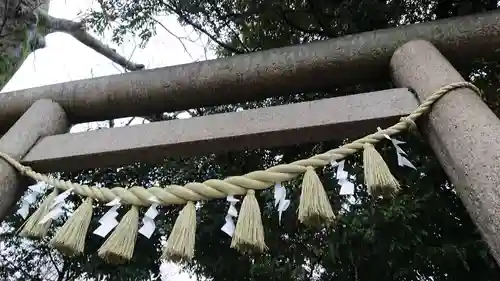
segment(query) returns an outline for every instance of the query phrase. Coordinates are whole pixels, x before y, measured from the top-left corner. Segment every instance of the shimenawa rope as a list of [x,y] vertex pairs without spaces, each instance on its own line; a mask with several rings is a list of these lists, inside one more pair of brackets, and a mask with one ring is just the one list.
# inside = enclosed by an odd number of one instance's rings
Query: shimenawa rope
[[383,139],[385,134],[391,136],[415,127],[415,120],[429,111],[434,102],[449,92],[461,88],[467,88],[482,96],[481,90],[471,83],[467,82],[457,82],[444,86],[432,94],[409,115],[403,118],[396,124],[388,128],[369,135],[335,149],[330,150],[324,153],[315,155],[309,158],[296,161],[289,164],[281,164],[265,170],[254,171],[241,176],[228,177],[223,180],[215,179],[210,179],[202,183],[196,182],[188,183],[183,186],[177,185],[169,185],[164,188],[158,187],[147,188],[136,186],[126,189],[122,187],[108,188],[83,185],[57,179],[34,171],[29,167],[23,165],[5,153],[0,152],[0,157],[9,163],[21,173],[38,181],[42,181],[59,189],[66,190],[73,188],[73,192],[85,197],[89,197],[103,203],[107,203],[118,197],[122,203],[138,206],[148,206],[153,203],[149,200],[152,195],[159,199],[160,205],[185,204],[189,201],[195,201],[222,198],[232,195],[245,195],[248,189],[259,190],[270,188],[276,183],[288,181],[297,177],[307,171],[307,167],[322,167],[327,165],[333,160],[340,160],[362,149],[365,144],[374,144]]
[[71,190],[79,195],[87,197],[85,201],[56,233],[50,243],[65,254],[71,256],[83,254],[86,235],[92,216],[92,198],[105,203],[119,198],[118,202],[133,205],[119,223],[113,217],[119,214],[111,209],[99,220],[102,225],[113,231],[98,251],[98,255],[109,263],[125,263],[132,259],[138,233],[139,207],[153,204],[153,198],[162,205],[175,204],[186,204],[179,215],[163,249],[162,259],[174,261],[190,260],[195,256],[196,212],[195,201],[245,194],[238,219],[232,235],[231,247],[243,253],[262,252],[267,249],[259,204],[254,191],[271,187],[272,185],[290,180],[304,173],[298,212],[298,220],[310,226],[323,225],[329,227],[334,225],[335,215],[320,179],[314,170],[363,149],[363,164],[365,172],[365,183],[371,196],[393,197],[400,189],[398,181],[391,173],[386,163],[373,145],[389,135],[394,135],[406,129],[416,131],[415,120],[428,111],[434,102],[445,94],[452,90],[466,87],[481,95],[478,88],[467,82],[459,82],[443,87],[428,98],[412,113],[393,126],[322,154],[288,164],[279,165],[263,171],[256,171],[240,176],[230,177],[223,180],[212,179],[201,183],[189,183],[183,186],[171,185],[164,188],[155,187],[147,189],[140,187],[107,189],[77,184],[67,181],[62,181],[36,172],[0,151],[1,156],[24,175],[53,186],[52,195],[47,196],[40,206],[26,221],[19,235],[37,239],[45,236],[55,216],[52,209],[59,190]]

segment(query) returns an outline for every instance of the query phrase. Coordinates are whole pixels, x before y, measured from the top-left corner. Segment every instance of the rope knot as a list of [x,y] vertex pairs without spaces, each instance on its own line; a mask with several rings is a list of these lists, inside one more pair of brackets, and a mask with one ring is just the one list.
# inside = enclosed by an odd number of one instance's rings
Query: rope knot
[[411,132],[418,132],[418,127],[414,120],[408,117],[402,117],[401,116],[400,121],[405,123],[408,127]]
[[24,176],[28,176],[29,173],[34,171],[29,167],[25,166],[21,166],[19,170],[20,174]]

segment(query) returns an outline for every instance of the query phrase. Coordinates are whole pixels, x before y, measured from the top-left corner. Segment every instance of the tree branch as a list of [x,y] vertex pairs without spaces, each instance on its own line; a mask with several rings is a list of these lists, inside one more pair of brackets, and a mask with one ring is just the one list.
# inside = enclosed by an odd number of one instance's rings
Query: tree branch
[[37,15],[42,19],[46,21],[50,32],[54,32],[58,31],[67,33],[71,35],[76,39],[82,43],[114,62],[128,70],[132,71],[144,69],[144,65],[134,63],[119,54],[115,50],[104,44],[99,40],[95,38],[86,31],[83,23],[50,16],[44,9],[37,9]]
[[54,267],[56,272],[57,272],[57,273],[59,277],[61,275],[61,271],[60,271],[56,262],[52,255],[50,249],[49,251],[48,249],[47,254]]
[[183,48],[185,52],[186,53],[188,54],[190,58],[194,61],[194,59],[193,57],[188,50],[186,46],[182,40],[182,38],[178,36],[171,31],[162,23],[152,16],[149,18],[151,19],[159,25],[168,33],[174,37],[179,41]]
[[308,3],[311,11],[316,20],[322,29],[328,37],[334,37],[338,36],[328,25],[324,20],[323,16],[322,15],[322,7],[317,7],[315,1],[309,0],[307,0]]
[[279,11],[281,14],[285,23],[297,30],[306,34],[308,34],[324,36],[324,34],[322,30],[321,29],[313,28],[308,29],[308,28],[303,27],[296,23],[288,17],[288,13],[291,12],[295,12],[292,10],[286,10],[282,8]]
[[3,261],[7,263],[7,265],[11,267],[13,271],[18,271],[24,275],[26,279],[32,276],[32,274],[26,271],[22,266],[18,266],[14,263],[6,258],[2,256],[0,256],[1,257]]
[[63,258],[63,265],[60,274],[58,276],[57,281],[62,281],[64,280],[69,268],[70,263],[69,262],[66,258]]
[[181,20],[190,25],[196,30],[203,33],[210,38],[210,39],[221,47],[226,49],[227,50],[236,54],[245,54],[246,52],[234,47],[219,40],[212,34],[211,34],[207,31],[199,24],[198,24],[193,21],[187,16],[186,16],[182,10],[175,7],[163,1],[163,5],[168,9],[177,15]]
[[4,0],[4,13],[2,23],[0,26],[0,35],[3,34],[3,30],[7,22],[8,16],[8,14],[9,0]]

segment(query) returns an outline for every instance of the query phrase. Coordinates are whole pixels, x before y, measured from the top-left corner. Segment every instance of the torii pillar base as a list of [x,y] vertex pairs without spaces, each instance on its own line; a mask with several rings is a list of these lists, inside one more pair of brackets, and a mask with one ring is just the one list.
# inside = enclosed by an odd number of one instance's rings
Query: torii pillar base
[[[431,146],[469,213],[489,247],[492,255],[500,266],[500,121],[477,94],[468,89],[458,89],[447,94],[435,103],[428,117],[424,118],[420,129],[428,138]],[[451,83],[464,81],[464,79],[438,50],[430,42],[419,40],[407,43],[398,49],[394,54],[391,60],[391,70],[394,83],[399,87],[407,87],[413,89],[421,101],[441,87]]]

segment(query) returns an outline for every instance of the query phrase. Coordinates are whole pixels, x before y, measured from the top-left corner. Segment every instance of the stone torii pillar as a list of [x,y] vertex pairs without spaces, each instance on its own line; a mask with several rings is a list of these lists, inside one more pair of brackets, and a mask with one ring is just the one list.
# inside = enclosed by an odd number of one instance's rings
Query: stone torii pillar
[[[449,93],[436,102],[428,117],[424,118],[420,129],[427,137],[437,157],[451,181],[455,186],[458,194],[483,237],[497,263],[500,264],[500,121],[477,94],[468,89],[459,89]],[[421,40],[409,42],[397,49],[391,60],[391,70],[394,83],[399,87],[408,87],[414,90],[421,101],[441,87],[451,83],[465,80],[440,52],[431,43]]]
[[[0,139],[0,151],[6,153],[16,160],[20,160],[36,143],[42,137],[69,132],[70,124],[63,109],[59,104],[47,99],[43,99],[35,102]],[[12,166],[2,159],[0,163],[0,223],[10,213],[12,208],[26,189],[27,178],[22,177]]]

